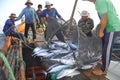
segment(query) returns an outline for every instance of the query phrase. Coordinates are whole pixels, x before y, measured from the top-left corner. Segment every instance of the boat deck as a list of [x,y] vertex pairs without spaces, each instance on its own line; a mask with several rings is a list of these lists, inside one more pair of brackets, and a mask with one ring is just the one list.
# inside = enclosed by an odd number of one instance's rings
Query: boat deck
[[[120,60],[117,60],[116,62],[115,58],[117,57],[113,57],[113,61],[112,59],[109,69],[107,73],[107,75],[97,76],[92,73],[93,69],[85,70],[80,70],[80,72],[81,74],[71,78],[70,77],[66,77],[59,80],[69,80],[67,79],[72,80],[119,80],[120,76],[120,68],[119,70],[120,66]],[[36,61],[32,61],[33,59],[30,60],[29,61],[28,55],[29,55],[31,53],[32,54],[30,51],[30,50],[25,49],[22,51],[27,51],[25,53],[30,53],[26,55],[28,56],[27,57],[28,60],[25,60],[29,62],[26,64],[29,64],[27,65],[31,67],[32,66],[34,65],[30,65],[32,64],[31,63],[35,65],[34,66],[40,66],[41,69],[47,67],[49,64],[49,62],[44,62],[46,63],[42,62],[44,63],[40,62],[39,64],[39,58],[34,59]],[[40,44],[43,42],[39,41],[37,43],[38,45],[42,45]],[[98,64],[97,68],[101,69],[100,68],[100,65]],[[47,80],[50,80],[48,77]],[[118,55],[120,55],[119,52]],[[23,55],[24,57],[26,56],[24,55]]]
[[119,70],[120,66],[120,61],[111,61],[111,63],[109,69],[107,73],[107,75],[97,76],[92,73],[92,69],[90,70],[83,71],[84,75],[90,79],[91,80],[119,80],[120,78],[120,68]]
[[[118,50],[117,54],[118,58],[117,57],[113,57],[108,71],[107,74],[108,75],[97,76],[92,73],[93,69],[85,70],[79,70],[80,72],[80,74],[76,76],[72,77],[65,77],[61,79],[58,80],[120,80],[120,54]],[[34,76],[33,71],[38,77],[37,76],[38,80],[50,80],[50,76],[47,76],[47,79],[43,73],[45,70],[45,68],[49,66],[49,62],[40,62],[40,58],[36,57],[37,58],[32,58],[31,54],[33,54],[32,51],[31,49],[30,51],[30,49],[23,46],[23,47],[21,50],[20,48],[18,52],[22,53],[24,54],[22,55],[24,60],[26,64],[26,80],[34,80],[33,77]],[[34,44],[29,45],[32,46],[34,49],[37,43],[37,45],[41,46],[43,43],[44,42],[43,33],[41,33],[40,36],[36,37],[38,38],[37,41],[37,42],[34,46]],[[98,68],[100,69],[99,63],[97,67]],[[21,45],[17,45],[20,47],[21,47]],[[24,80],[23,78],[22,80]],[[55,39],[56,41],[56,38]],[[16,47],[15,48],[16,50]],[[22,49],[22,52],[21,51]]]
[[[120,54],[118,50],[117,55],[119,57],[112,57],[112,59],[109,69],[107,73],[107,75],[98,76],[93,74],[93,72],[92,74],[93,69],[85,70],[80,70],[80,72],[81,74],[72,78],[68,77],[69,78],[66,77],[59,80],[120,80]],[[39,46],[43,44],[44,40],[43,34],[45,33],[41,33],[40,36],[37,36],[37,43]],[[42,65],[42,63],[38,63],[41,64],[38,66],[43,66],[45,68],[44,62]],[[98,63],[97,68],[100,69],[100,65]],[[57,40],[55,36],[54,38],[55,42]],[[50,64],[46,62],[45,64]],[[37,61],[39,60],[37,59],[36,59]],[[50,78],[46,79],[49,80],[49,79]]]

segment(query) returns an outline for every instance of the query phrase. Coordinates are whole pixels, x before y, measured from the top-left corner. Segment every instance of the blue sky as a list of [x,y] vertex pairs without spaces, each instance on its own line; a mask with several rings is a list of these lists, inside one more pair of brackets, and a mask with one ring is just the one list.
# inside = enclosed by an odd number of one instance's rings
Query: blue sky
[[[8,20],[9,15],[12,13],[16,13],[17,15],[18,16],[21,11],[24,7],[27,7],[24,5],[27,0],[0,0],[0,12],[1,10],[0,15],[0,32],[2,32],[2,29],[6,20],[7,18]],[[53,3],[53,7],[55,7],[65,20],[71,19],[70,18],[72,11],[75,0],[47,0]],[[80,11],[85,10],[89,11],[91,19],[92,17],[95,22],[95,26],[99,23],[99,19],[98,19],[96,10],[95,9],[94,4],[93,4],[89,2],[84,1],[86,2],[84,2],[80,0],[78,0],[78,2],[76,10],[74,17],[77,22],[80,18],[80,13],[79,15],[78,11],[82,12]],[[44,5],[43,6],[43,10],[44,9],[45,1],[48,1],[46,0],[30,0],[33,2],[33,6],[31,7],[35,7],[33,8],[37,9],[37,5],[40,4]],[[119,6],[120,0],[111,0],[114,2],[116,9],[117,7],[118,14],[120,14],[120,9],[119,11],[120,5]],[[19,21],[17,22],[15,23],[18,24],[21,22]]]

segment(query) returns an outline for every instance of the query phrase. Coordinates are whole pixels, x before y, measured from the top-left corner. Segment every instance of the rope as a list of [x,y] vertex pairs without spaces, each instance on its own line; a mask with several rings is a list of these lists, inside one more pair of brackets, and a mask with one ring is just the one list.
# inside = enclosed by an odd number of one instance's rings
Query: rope
[[6,54],[19,62],[23,62],[25,71],[26,69],[26,65],[24,61],[25,60],[21,60],[23,59],[16,57],[18,56],[15,56],[8,52],[2,49],[0,49],[2,51],[6,53]]
[[[31,47],[24,42],[19,34],[17,35],[21,38],[17,40],[21,40],[25,46],[32,50],[35,49]],[[17,29],[16,32],[18,32]]]
[[31,47],[24,42],[19,34],[17,35],[21,38],[17,40],[21,40],[21,43],[22,41],[24,45],[28,48],[32,50],[35,49]]
[[52,32],[50,37],[49,38],[47,42],[50,43],[51,40],[54,35],[61,29],[65,27],[65,26],[67,22],[68,24],[69,20],[67,21],[64,20],[64,19],[60,19],[62,20],[66,23],[63,24],[58,25],[61,27],[59,27],[54,31]]
[[15,77],[9,64],[5,56],[0,52],[0,57],[3,61],[8,70],[9,74],[10,74],[11,80],[15,80]]
[[[25,46],[33,50],[34,48],[31,47],[24,42],[19,34],[17,35],[21,38],[17,40],[21,40]],[[7,33],[12,27],[12,26],[5,32],[3,33]],[[18,32],[17,29],[16,32]]]

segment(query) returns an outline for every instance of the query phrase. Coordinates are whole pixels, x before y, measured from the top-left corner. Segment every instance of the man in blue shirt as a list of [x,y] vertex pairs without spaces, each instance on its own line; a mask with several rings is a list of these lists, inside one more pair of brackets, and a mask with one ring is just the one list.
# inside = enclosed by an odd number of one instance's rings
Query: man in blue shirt
[[40,21],[41,16],[40,13],[41,15],[42,9],[42,5],[40,4],[39,3],[38,8],[36,12],[38,16],[38,17]]
[[6,36],[11,36],[9,35],[14,34],[14,29],[15,25],[14,20],[15,22],[16,15],[12,13],[9,17],[11,18],[9,19],[7,19],[4,26],[3,31]]
[[[51,6],[54,4],[52,4],[48,1],[46,1],[45,5],[46,3],[45,8],[47,8],[43,10],[41,14],[42,17],[51,17],[56,19],[59,18],[63,18],[61,16],[55,8],[51,8]],[[64,37],[61,31],[60,31],[55,34],[60,41],[65,42]],[[45,38],[46,36],[46,31],[45,33]],[[49,26],[50,25],[46,26],[49,27]],[[57,29],[57,26],[56,27]],[[53,30],[53,32],[54,32],[54,31]]]
[[45,8],[47,8],[43,10],[41,14],[42,17],[45,17],[47,15],[55,18],[59,17],[57,18],[63,18],[61,16],[55,8],[51,8],[51,6],[54,4],[52,4],[48,1],[46,1],[46,3]]
[[39,23],[39,19],[34,8],[33,8],[30,6],[34,4],[29,0],[24,4],[27,6],[27,7],[23,9],[21,13],[16,20],[16,21],[22,18],[23,15],[25,15],[25,30],[24,34],[27,39],[28,36],[28,32],[30,26],[32,28],[33,36],[33,42],[36,38],[36,33],[35,26],[36,22]]
[[26,44],[26,40],[23,34],[16,32],[15,31],[15,26],[16,14],[12,13],[11,12],[10,19],[7,19],[4,26],[3,31],[6,36],[7,37],[11,36],[16,37],[20,39],[22,39],[22,42],[23,40]]

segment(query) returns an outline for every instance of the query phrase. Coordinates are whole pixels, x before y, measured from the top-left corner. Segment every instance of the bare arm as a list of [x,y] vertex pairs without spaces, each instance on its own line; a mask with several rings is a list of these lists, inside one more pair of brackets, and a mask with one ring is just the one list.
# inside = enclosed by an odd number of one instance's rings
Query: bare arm
[[20,20],[25,13],[25,12],[24,8],[17,18],[16,21]]
[[104,31],[107,23],[107,14],[103,14],[100,22],[100,27],[99,36],[101,39],[104,35]]

